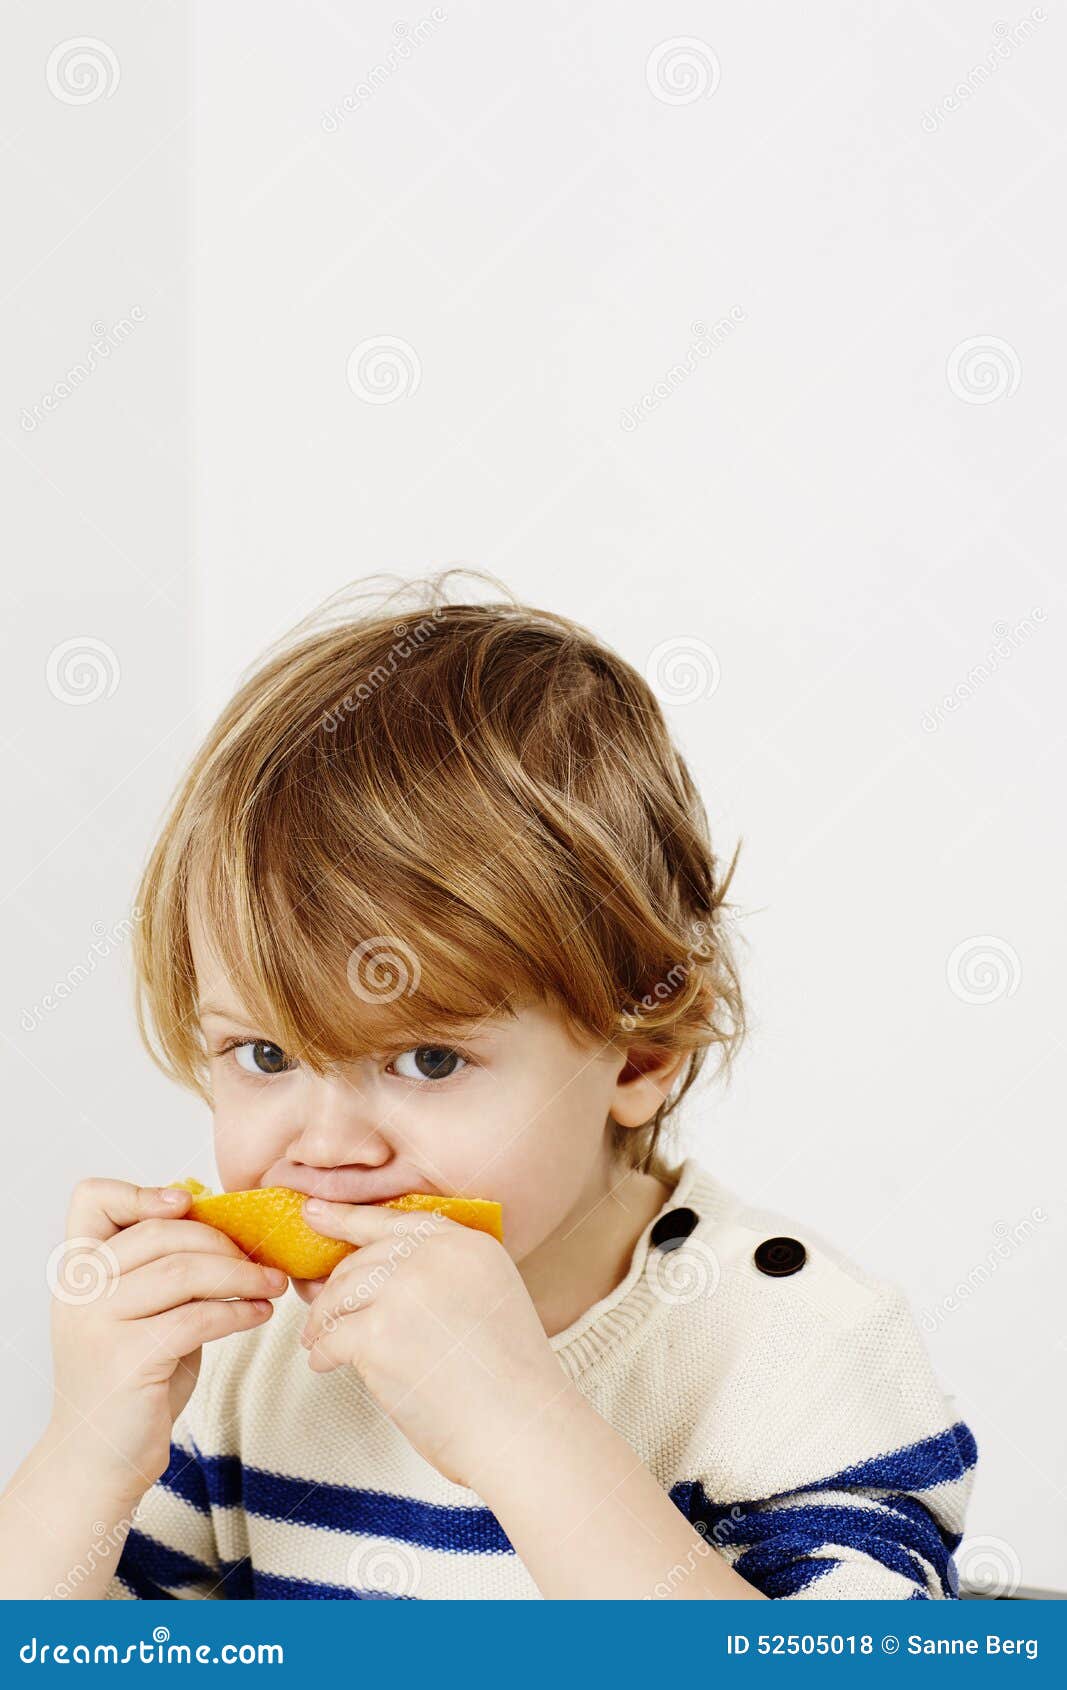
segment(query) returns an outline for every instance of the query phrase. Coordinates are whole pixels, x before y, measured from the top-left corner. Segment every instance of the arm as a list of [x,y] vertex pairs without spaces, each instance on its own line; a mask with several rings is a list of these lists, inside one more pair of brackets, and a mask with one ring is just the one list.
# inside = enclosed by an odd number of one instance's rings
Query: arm
[[713,1546],[693,1528],[635,1453],[572,1384],[566,1383],[545,1406],[533,1410],[471,1481],[491,1507],[544,1597],[551,1599],[760,1599],[764,1593],[735,1573]]
[[[0,1500],[0,1590],[5,1598],[55,1599],[72,1593],[86,1599],[103,1597],[130,1528],[139,1495],[120,1493],[99,1475],[105,1464],[92,1461],[83,1443],[76,1448],[70,1439],[49,1429],[19,1467]],[[106,1543],[108,1554],[99,1553]]]

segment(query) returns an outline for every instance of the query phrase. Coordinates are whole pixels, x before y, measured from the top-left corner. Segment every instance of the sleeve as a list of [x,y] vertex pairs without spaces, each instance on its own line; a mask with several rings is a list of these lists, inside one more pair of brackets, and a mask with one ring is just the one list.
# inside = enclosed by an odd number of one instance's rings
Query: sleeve
[[137,1504],[111,1583],[103,1593],[105,1599],[219,1598],[226,1596],[212,1518],[207,1468],[194,1437],[186,1410],[174,1422],[168,1468]]
[[690,1501],[689,1518],[694,1527],[721,1552],[735,1571],[772,1599],[954,1599],[959,1593],[954,1553],[962,1538],[959,1530],[974,1475],[976,1445],[970,1429],[960,1420],[938,1435],[849,1468],[821,1482],[756,1502],[713,1505],[699,1486]]
[[904,1294],[896,1290],[855,1322],[820,1343],[813,1331],[806,1354],[770,1381],[747,1428],[747,1473],[761,1488],[742,1488],[737,1501],[719,1502],[726,1474],[712,1467],[678,1499],[694,1528],[720,1552],[737,1573],[773,1599],[957,1599],[960,1588],[955,1560],[974,1479],[978,1452],[974,1434],[939,1385]]

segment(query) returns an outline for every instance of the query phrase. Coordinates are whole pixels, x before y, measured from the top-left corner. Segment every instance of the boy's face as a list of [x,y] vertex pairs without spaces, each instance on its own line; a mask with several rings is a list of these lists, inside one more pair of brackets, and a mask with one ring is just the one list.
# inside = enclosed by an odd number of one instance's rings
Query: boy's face
[[[518,1263],[559,1230],[562,1236],[602,1199],[610,1161],[608,1127],[626,1051],[592,1042],[579,1049],[559,1013],[533,1000],[518,1007],[518,1015],[489,1021],[454,1045],[427,1045],[381,1053],[319,1077],[270,1043],[272,1028],[251,1024],[233,993],[195,909],[190,913],[190,939],[197,975],[201,1023],[209,1054],[218,1169],[226,1190],[283,1185],[342,1202],[375,1202],[411,1191],[494,1199],[503,1205],[506,1249]],[[310,1302],[318,1282],[293,1281],[301,1297]]]

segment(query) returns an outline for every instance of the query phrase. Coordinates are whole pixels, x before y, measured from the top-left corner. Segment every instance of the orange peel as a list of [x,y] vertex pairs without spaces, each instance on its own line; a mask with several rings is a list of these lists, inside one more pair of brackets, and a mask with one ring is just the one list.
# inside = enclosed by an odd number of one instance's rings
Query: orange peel
[[[194,1178],[168,1182],[190,1192],[194,1199],[184,1217],[212,1225],[232,1239],[249,1257],[263,1265],[279,1268],[292,1277],[308,1279],[326,1278],[335,1265],[359,1246],[319,1234],[303,1217],[302,1208],[308,1194],[285,1187],[256,1188],[231,1192],[215,1193]],[[480,1199],[409,1193],[378,1205],[404,1211],[435,1211],[461,1224],[490,1234],[502,1242],[502,1206],[497,1202]]]

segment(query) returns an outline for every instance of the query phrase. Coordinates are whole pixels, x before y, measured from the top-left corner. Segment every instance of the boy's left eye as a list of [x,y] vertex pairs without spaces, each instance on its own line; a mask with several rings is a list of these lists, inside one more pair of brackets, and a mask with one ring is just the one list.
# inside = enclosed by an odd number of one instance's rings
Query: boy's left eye
[[[467,1060],[455,1048],[426,1045],[416,1047],[393,1058],[391,1064],[404,1078],[438,1080],[447,1078],[457,1071],[457,1064],[467,1065]],[[411,1062],[415,1072],[405,1072],[399,1065]]]

